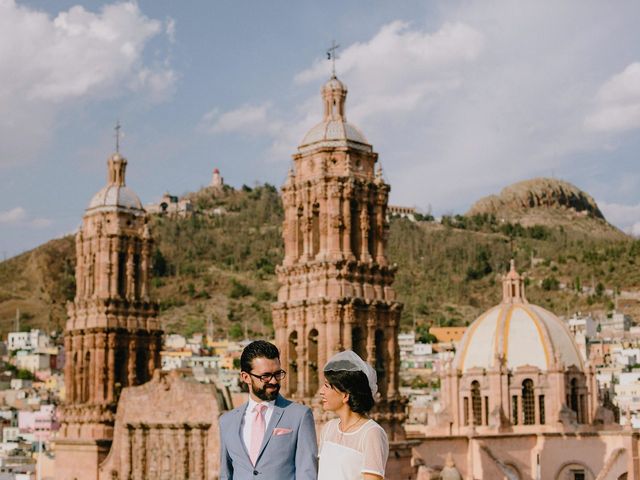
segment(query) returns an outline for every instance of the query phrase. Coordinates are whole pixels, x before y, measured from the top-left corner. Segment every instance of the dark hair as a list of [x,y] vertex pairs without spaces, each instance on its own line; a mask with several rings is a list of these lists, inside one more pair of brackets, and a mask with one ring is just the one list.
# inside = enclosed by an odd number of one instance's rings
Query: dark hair
[[325,378],[331,387],[343,393],[349,394],[348,404],[352,411],[356,413],[363,414],[370,411],[374,405],[374,401],[367,377],[365,373],[361,371],[333,370],[328,370],[324,372]]
[[279,352],[276,346],[269,342],[262,340],[257,340],[249,344],[243,349],[240,360],[241,371],[250,372],[252,368],[252,361],[256,358],[279,359]]

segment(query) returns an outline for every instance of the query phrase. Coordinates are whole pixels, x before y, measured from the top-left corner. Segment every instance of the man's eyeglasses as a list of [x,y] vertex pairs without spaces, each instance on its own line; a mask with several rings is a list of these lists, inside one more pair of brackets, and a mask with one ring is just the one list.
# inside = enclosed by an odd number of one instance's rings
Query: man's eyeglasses
[[278,381],[282,380],[286,375],[286,371],[282,370],[279,370],[279,371],[271,373],[267,373],[259,375],[252,374],[251,372],[245,372],[247,373],[251,376],[257,378],[262,382],[265,383],[269,382],[272,378]]

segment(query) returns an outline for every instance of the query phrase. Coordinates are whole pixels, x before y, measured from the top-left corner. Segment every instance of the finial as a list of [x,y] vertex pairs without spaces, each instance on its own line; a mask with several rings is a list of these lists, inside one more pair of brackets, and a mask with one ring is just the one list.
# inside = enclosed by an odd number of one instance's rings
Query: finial
[[512,258],[510,261],[510,272],[516,272],[515,265],[515,260]]
[[121,126],[119,120],[117,120],[115,128],[114,127],[115,133],[115,152],[119,154],[120,142],[120,134]]
[[376,172],[375,176],[376,180],[382,181],[383,179],[383,171],[381,165],[377,165]]
[[332,40],[332,44],[331,47],[327,49],[327,58],[328,60],[332,60],[332,77],[336,76],[335,70],[336,50],[341,46],[337,44],[336,44],[335,40]]

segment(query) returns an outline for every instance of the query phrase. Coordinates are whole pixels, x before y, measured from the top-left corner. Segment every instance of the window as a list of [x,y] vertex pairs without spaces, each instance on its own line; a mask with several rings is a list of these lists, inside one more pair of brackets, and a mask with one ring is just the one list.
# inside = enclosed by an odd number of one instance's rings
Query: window
[[512,422],[514,425],[518,425],[518,398],[516,395],[512,395]]
[[463,407],[464,413],[463,411],[464,419],[464,424],[465,426],[469,425],[469,399],[468,397],[464,397],[463,402]]
[[572,470],[570,471],[571,477],[569,477],[573,480],[586,480],[585,470]]
[[485,425],[488,425],[489,417],[489,407],[488,396],[486,396],[484,397],[485,415]]
[[535,403],[533,382],[530,378],[523,381],[522,388],[522,398],[523,420],[524,425],[531,425],[535,424]]
[[579,423],[580,421],[580,415],[578,390],[577,379],[573,378],[570,383],[570,407],[576,414],[576,418]]
[[540,424],[545,424],[545,396],[543,395],[539,395],[539,410]]
[[471,384],[471,395],[472,401],[473,419],[474,425],[482,425],[482,403],[480,391],[480,383],[477,381],[473,381]]

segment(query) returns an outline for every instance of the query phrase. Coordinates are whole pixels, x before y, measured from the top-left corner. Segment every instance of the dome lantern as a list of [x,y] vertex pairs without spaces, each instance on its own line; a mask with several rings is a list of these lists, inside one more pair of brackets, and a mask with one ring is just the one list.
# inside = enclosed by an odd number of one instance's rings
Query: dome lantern
[[510,270],[503,278],[503,303],[528,303],[525,296],[524,283],[524,278],[516,271],[515,262],[512,258],[510,262]]

